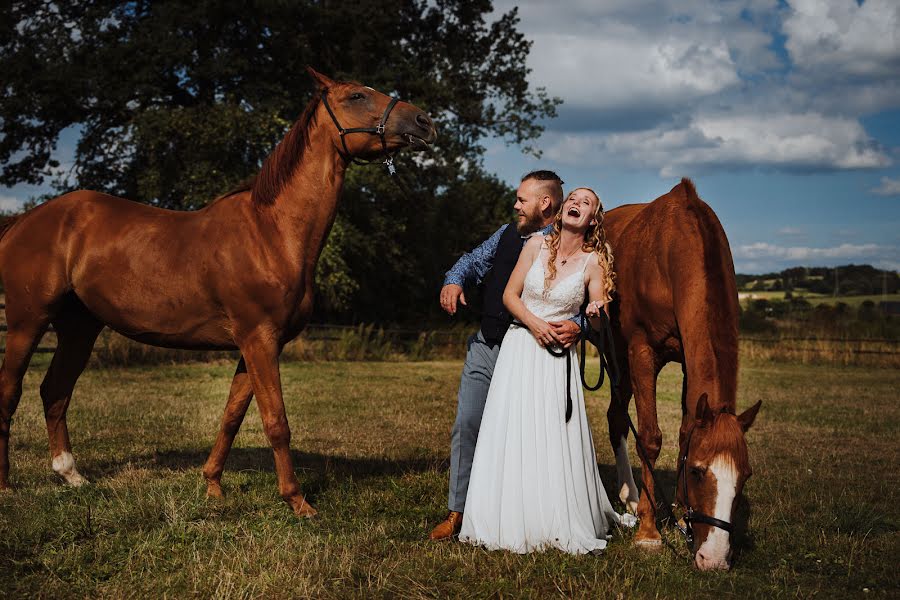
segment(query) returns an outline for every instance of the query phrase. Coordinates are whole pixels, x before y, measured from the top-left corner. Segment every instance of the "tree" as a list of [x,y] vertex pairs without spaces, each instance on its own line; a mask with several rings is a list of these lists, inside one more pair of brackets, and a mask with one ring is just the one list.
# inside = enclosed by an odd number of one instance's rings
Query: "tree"
[[[0,114],[3,137],[0,141],[0,184],[39,183],[51,178],[57,191],[89,187],[166,208],[196,209],[257,171],[262,160],[302,111],[313,90],[304,68],[308,63],[338,79],[356,79],[415,103],[435,117],[440,139],[427,158],[402,155],[397,158],[414,200],[403,197],[379,169],[350,168],[344,200],[319,269],[322,314],[356,320],[405,320],[432,304],[441,275],[457,256],[508,219],[512,200],[507,187],[482,169],[483,139],[492,136],[527,145],[541,133],[540,120],[554,116],[558,100],[528,86],[526,60],[531,45],[517,29],[518,19],[515,9],[487,23],[492,7],[490,0],[388,1],[353,2],[260,0],[250,3],[234,0],[188,2],[85,0],[44,1],[26,0],[1,7],[0,69],[4,74]],[[61,130],[73,126],[80,132],[73,168],[61,174],[51,158]]]

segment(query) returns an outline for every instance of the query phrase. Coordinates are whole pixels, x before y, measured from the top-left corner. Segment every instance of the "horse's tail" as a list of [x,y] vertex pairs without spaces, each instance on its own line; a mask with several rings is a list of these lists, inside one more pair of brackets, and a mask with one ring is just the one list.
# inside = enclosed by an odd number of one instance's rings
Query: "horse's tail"
[[[738,323],[740,311],[732,254],[724,229],[712,208],[700,199],[693,183],[685,177],[672,191],[685,209],[683,215],[687,226],[684,230],[689,240],[680,250],[693,253],[702,252],[702,260],[686,260],[684,276],[674,294],[685,296],[675,306],[686,362],[690,356],[697,365],[684,364],[685,371],[714,372],[717,389],[704,390],[721,406],[733,409],[736,403],[738,359]],[[695,388],[686,402],[696,402],[699,394]],[[688,381],[688,387],[695,387]]]

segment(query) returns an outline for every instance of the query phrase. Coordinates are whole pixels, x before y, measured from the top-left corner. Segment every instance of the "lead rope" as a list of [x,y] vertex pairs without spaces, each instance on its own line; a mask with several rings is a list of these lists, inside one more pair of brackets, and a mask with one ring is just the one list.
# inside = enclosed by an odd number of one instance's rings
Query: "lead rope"
[[[600,375],[596,387],[584,386],[590,390],[596,390],[602,385],[604,368],[608,373],[614,401],[621,405],[621,398],[619,392],[619,369],[610,319],[605,312],[601,312],[600,318],[603,323],[597,343],[600,365]],[[660,484],[631,418],[629,412],[624,410],[628,426],[634,437],[637,451],[642,462],[649,469],[654,485],[654,491],[653,504],[658,507],[656,493],[661,497],[668,516],[683,536],[688,547],[693,543],[693,534],[688,522],[683,528],[674,513],[671,504],[666,497]],[[585,346],[584,339],[586,330],[585,321],[582,321],[582,342],[581,346],[582,358],[582,379],[584,376],[584,352]],[[663,543],[677,555],[680,552],[662,537]],[[610,362],[605,361],[605,357],[607,348],[609,353]]]

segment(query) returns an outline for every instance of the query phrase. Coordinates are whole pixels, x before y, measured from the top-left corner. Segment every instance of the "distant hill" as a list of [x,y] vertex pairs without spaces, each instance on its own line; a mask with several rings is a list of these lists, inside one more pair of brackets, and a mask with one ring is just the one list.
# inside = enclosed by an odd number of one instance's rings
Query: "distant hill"
[[846,296],[886,294],[896,294],[900,288],[900,277],[896,271],[884,271],[868,265],[854,265],[850,264],[836,267],[793,267],[777,273],[769,273],[758,275],[736,274],[738,290],[744,292],[750,291],[757,292],[771,291],[780,292],[794,291],[801,293]]

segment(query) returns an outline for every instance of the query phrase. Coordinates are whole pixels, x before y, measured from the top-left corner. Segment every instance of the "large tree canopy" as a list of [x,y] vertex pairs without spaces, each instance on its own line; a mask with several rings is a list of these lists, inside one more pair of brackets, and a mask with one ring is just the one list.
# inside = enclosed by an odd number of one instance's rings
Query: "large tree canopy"
[[[540,120],[555,115],[556,99],[528,86],[526,60],[531,45],[517,30],[516,10],[489,20],[492,8],[490,0],[393,0],[341,1],[227,0],[114,2],[109,0],[22,1],[1,7],[0,70],[4,75],[0,107],[2,184],[40,183],[51,177],[58,192],[76,188],[96,189],[167,208],[196,209],[257,171],[261,162],[308,102],[313,86],[303,68],[308,64],[338,79],[356,79],[419,105],[436,119],[440,140],[427,157],[399,156],[399,168],[413,189],[409,198],[398,193],[380,168],[350,168],[342,205],[319,267],[320,314],[352,320],[404,321],[433,307],[442,273],[457,256],[509,217],[509,188],[482,170],[483,139],[495,137],[526,145],[541,133]],[[74,126],[79,133],[73,167],[61,173],[52,159],[61,130]]]

